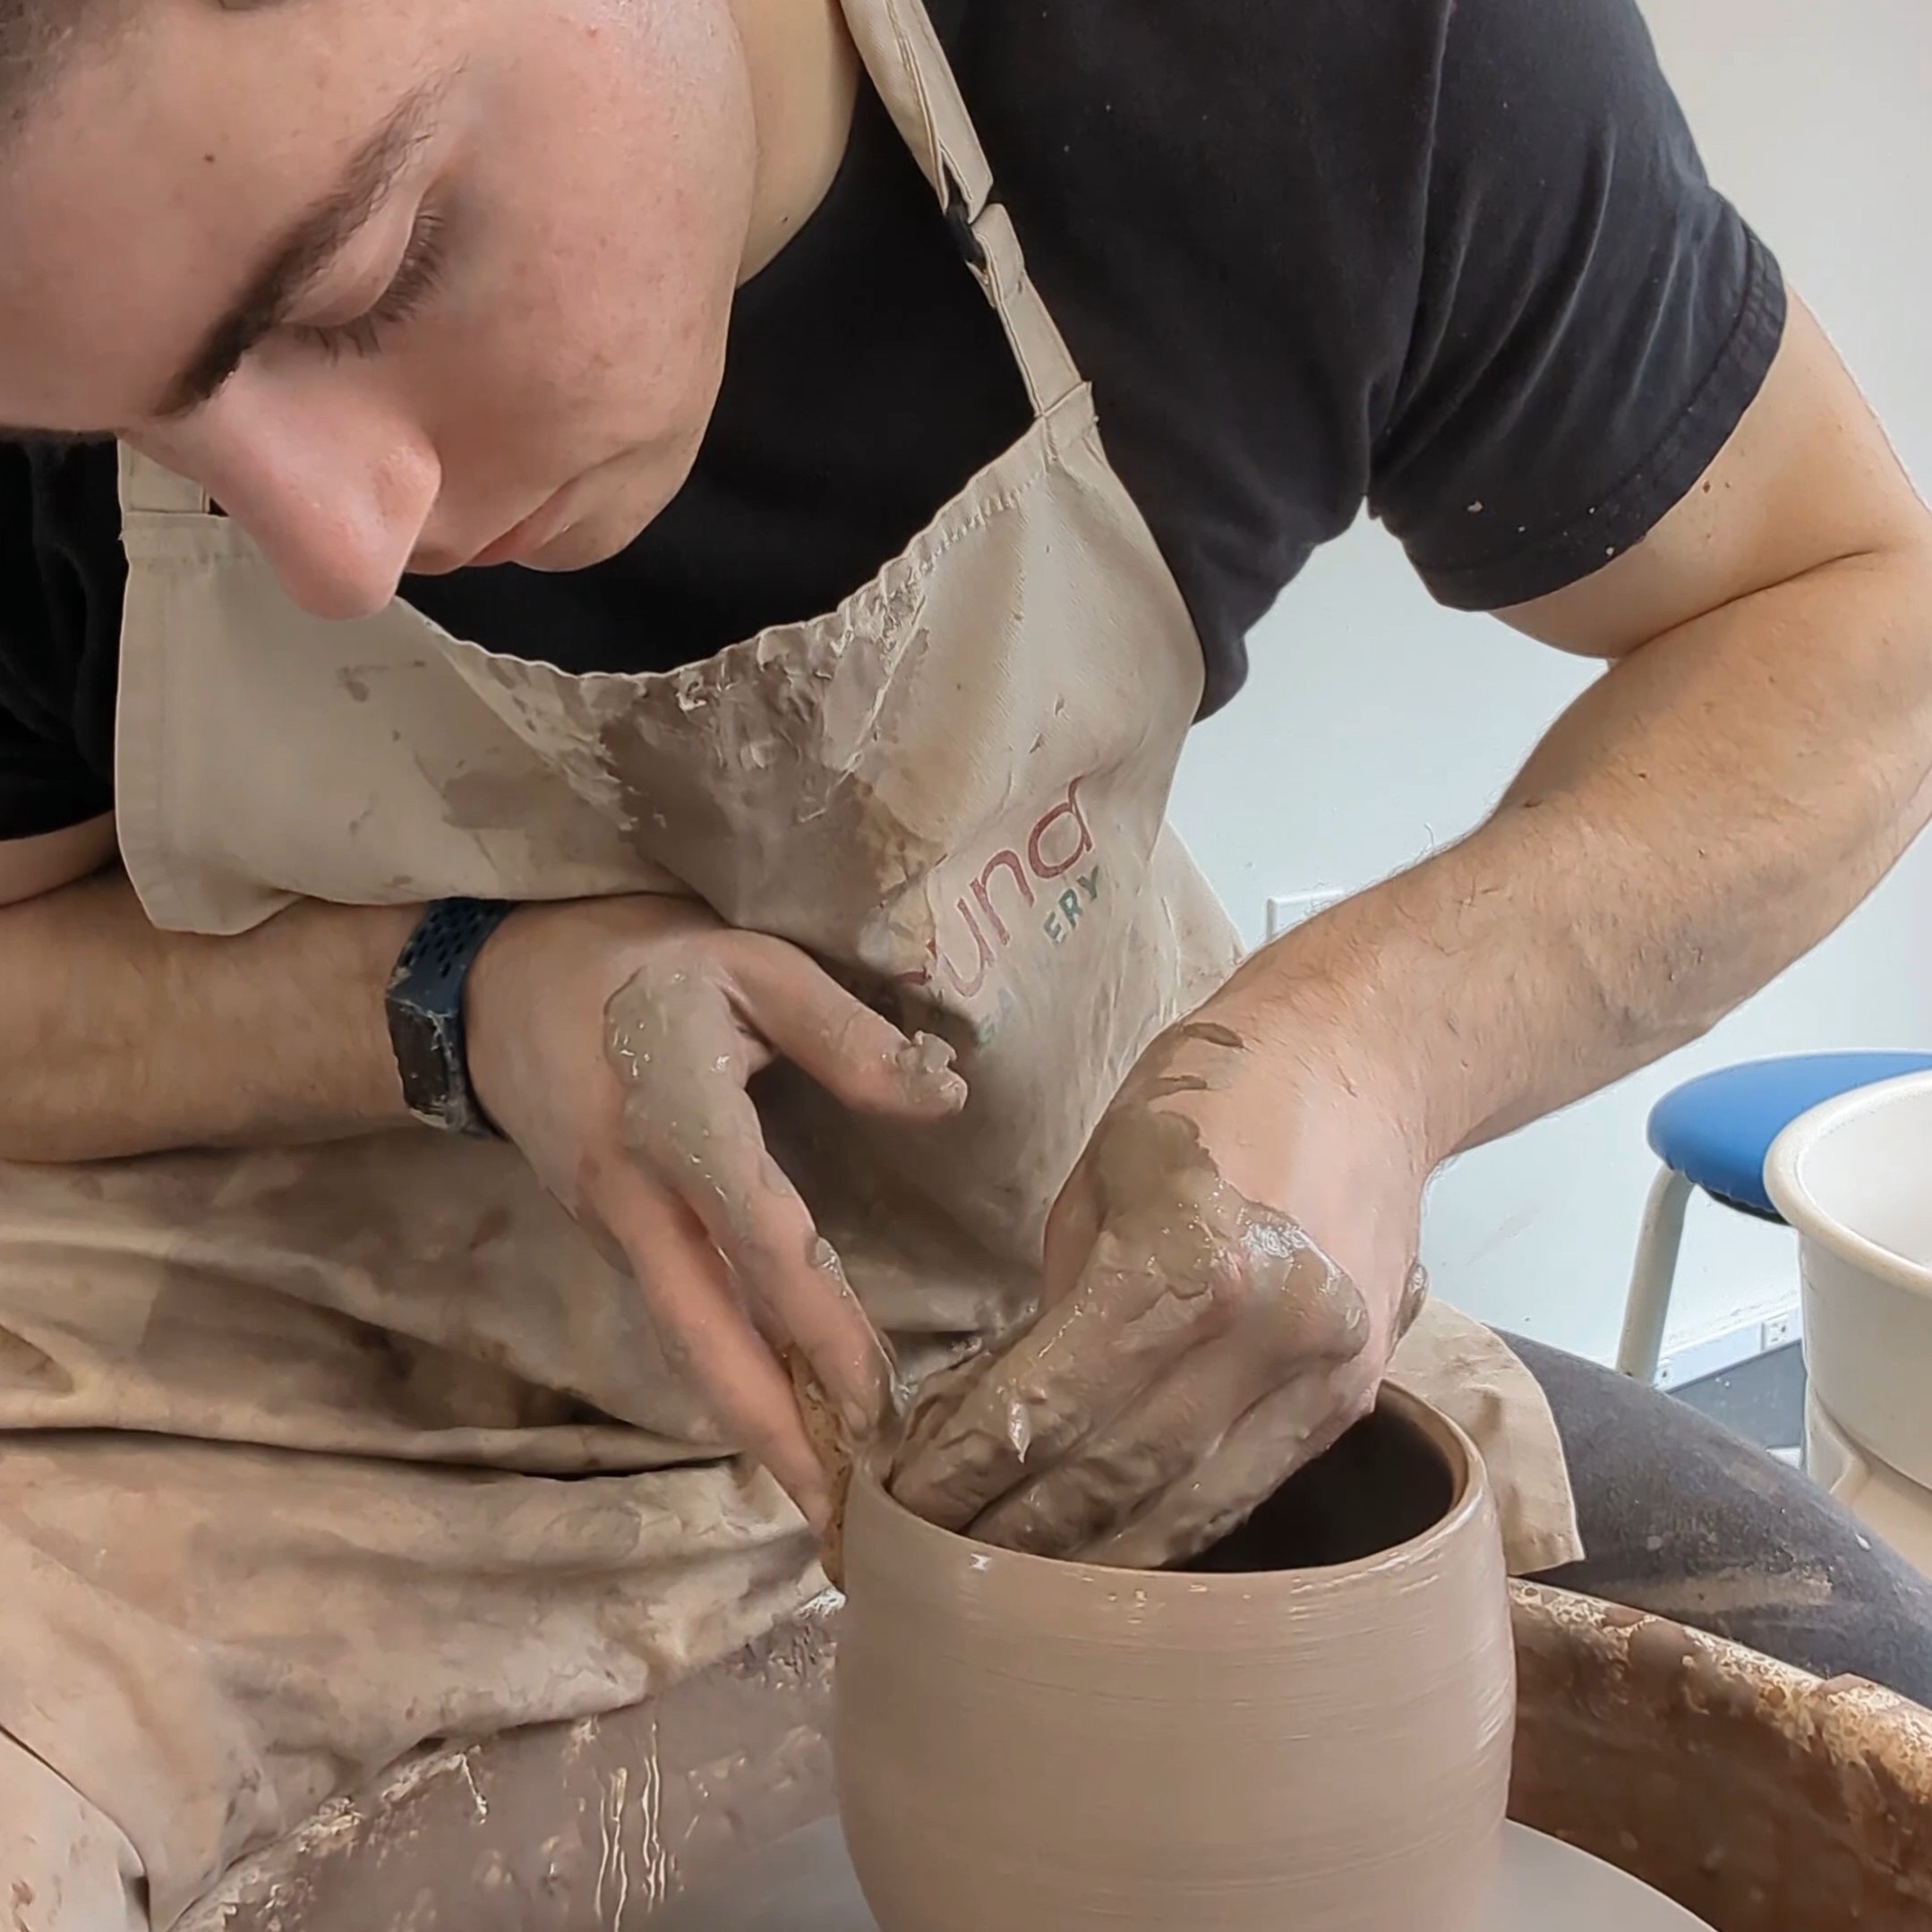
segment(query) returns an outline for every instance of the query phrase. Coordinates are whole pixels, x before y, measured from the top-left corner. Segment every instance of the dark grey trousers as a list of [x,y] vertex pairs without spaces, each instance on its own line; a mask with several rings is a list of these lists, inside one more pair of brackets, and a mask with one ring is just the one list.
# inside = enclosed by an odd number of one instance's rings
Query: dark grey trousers
[[1549,1397],[1569,1457],[1587,1557],[1540,1579],[1714,1632],[1823,1676],[1855,1673],[1932,1706],[1932,1583],[1861,1528],[1851,1514],[1791,1468],[1672,1398],[1601,1366],[1513,1336],[1509,1339]]

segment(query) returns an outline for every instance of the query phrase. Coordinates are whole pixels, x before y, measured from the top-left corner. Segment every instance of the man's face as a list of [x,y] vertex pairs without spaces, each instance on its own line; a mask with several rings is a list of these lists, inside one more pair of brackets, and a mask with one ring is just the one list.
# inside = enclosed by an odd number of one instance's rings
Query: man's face
[[[115,432],[199,483],[261,544],[292,596],[321,615],[353,616],[380,607],[404,569],[442,570],[484,560],[574,569],[620,550],[664,505],[688,471],[716,393],[730,303],[750,221],[756,146],[746,64],[726,0],[294,0],[234,13],[202,0],[138,0],[134,27],[67,64],[0,161],[0,423],[34,430]],[[261,338],[234,356],[252,326],[221,330],[280,256],[286,304],[253,303]]]

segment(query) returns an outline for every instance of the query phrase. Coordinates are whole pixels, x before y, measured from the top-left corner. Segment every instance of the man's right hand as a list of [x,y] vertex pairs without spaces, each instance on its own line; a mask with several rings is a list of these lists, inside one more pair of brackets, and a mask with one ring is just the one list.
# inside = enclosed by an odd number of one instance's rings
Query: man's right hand
[[851,1109],[923,1123],[949,1117],[965,1102],[966,1085],[931,1041],[912,1042],[784,940],[732,930],[691,901],[639,896],[523,907],[485,945],[470,974],[465,1005],[471,1079],[482,1107],[612,1260],[637,1278],[671,1358],[682,1365],[741,1447],[758,1457],[818,1527],[829,1511],[827,1476],[809,1445],[782,1354],[796,1348],[861,1441],[879,1426],[891,1399],[891,1367],[884,1348],[805,1205],[768,1151],[746,1084],[775,1057],[789,1059]]

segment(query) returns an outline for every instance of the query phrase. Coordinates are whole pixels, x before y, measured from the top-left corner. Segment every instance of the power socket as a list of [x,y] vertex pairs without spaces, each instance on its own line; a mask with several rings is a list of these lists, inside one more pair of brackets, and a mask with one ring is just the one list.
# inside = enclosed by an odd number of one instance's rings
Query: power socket
[[1346,896],[1342,891],[1325,888],[1268,898],[1265,935],[1270,941],[1317,915]]

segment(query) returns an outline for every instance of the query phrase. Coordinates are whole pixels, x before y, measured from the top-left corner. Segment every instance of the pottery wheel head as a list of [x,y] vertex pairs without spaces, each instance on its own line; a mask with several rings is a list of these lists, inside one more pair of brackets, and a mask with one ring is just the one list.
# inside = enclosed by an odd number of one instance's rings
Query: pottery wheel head
[[[751,1854],[728,1885],[685,1898],[647,1921],[654,1932],[881,1932],[863,1903],[835,1821],[826,1819]],[[1565,1932],[1709,1932],[1699,1919],[1613,1868],[1551,1839],[1511,1825],[1504,1831],[1502,1875],[1487,1932],[1546,1932],[1560,1925]]]

